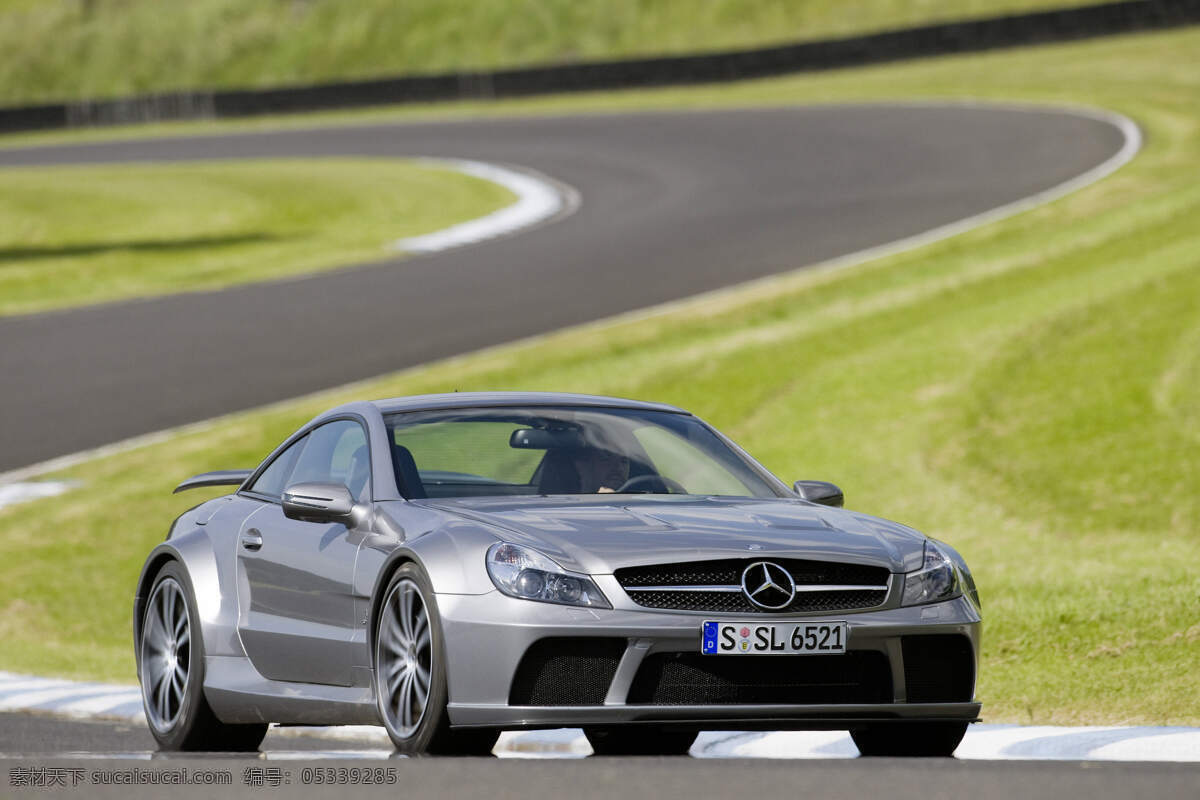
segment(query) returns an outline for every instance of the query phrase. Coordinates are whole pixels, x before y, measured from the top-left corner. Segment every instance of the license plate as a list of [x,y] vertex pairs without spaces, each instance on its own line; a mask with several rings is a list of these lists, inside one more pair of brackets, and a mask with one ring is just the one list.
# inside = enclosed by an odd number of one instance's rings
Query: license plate
[[715,655],[754,654],[762,655],[829,654],[845,654],[849,627],[846,622],[764,623],[704,621],[702,628],[702,654]]

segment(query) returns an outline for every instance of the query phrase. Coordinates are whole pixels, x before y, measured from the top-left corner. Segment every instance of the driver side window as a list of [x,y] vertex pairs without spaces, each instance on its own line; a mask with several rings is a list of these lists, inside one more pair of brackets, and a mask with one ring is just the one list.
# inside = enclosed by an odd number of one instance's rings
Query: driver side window
[[253,492],[275,498],[280,497],[295,464],[309,437],[305,435],[295,442],[277,456],[248,489]]
[[370,498],[370,475],[369,450],[364,430],[359,423],[351,420],[338,420],[321,426],[312,431],[308,437],[308,441],[287,483],[316,482],[342,484],[348,487],[358,502],[367,502]]

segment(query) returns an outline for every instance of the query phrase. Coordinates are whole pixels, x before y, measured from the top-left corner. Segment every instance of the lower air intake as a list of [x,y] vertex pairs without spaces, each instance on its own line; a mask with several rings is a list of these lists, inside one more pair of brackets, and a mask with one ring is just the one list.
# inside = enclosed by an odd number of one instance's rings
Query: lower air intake
[[975,675],[974,653],[969,638],[959,634],[902,636],[902,645],[907,703],[968,702],[973,698]]
[[573,637],[543,638],[530,646],[520,662],[510,691],[509,704],[527,706],[559,706],[602,705],[626,646],[626,639],[620,638]]
[[888,703],[893,701],[891,674],[887,655],[876,651],[852,651],[842,656],[706,656],[695,653],[660,653],[647,656],[638,671],[628,697],[628,704],[680,705],[735,704],[833,704]]

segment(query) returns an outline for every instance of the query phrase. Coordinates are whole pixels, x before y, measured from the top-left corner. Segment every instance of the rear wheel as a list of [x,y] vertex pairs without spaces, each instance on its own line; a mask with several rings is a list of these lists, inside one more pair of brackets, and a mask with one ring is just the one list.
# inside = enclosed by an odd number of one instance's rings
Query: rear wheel
[[969,723],[947,722],[907,722],[871,726],[850,730],[851,737],[863,756],[926,757],[950,757],[962,740]]
[[199,618],[183,569],[176,562],[169,562],[156,576],[143,615],[138,653],[138,670],[147,722],[153,736],[162,750],[251,751],[257,749],[267,731],[267,724],[226,725],[216,718],[203,695],[204,653],[201,631],[193,622]]
[[697,738],[697,732],[686,732],[666,730],[655,727],[630,726],[623,728],[584,728],[584,732],[596,755],[680,755],[687,754]]
[[457,731],[450,729],[446,707],[448,695],[443,642],[439,617],[428,578],[416,564],[408,563],[398,569],[387,586],[376,626],[374,662],[375,684],[379,715],[396,749],[401,752],[470,755],[487,755],[493,748],[500,733],[495,730],[475,730]]

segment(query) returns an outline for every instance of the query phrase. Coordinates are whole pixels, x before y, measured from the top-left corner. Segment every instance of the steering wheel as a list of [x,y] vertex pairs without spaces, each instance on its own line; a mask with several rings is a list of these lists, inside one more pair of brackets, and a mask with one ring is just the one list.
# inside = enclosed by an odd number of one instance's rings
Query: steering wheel
[[[614,493],[665,493],[688,494],[687,490],[678,482],[670,478],[656,474],[646,474],[629,478],[620,487],[616,489]],[[651,489],[645,489],[637,490],[632,488],[644,483],[657,483],[667,490],[666,492],[656,492]]]

